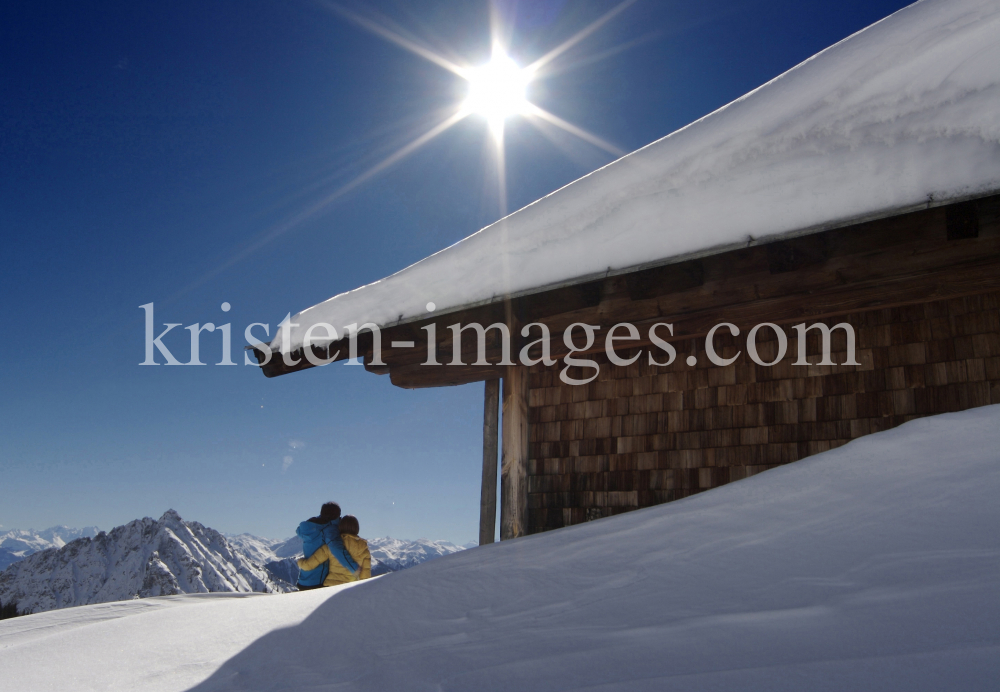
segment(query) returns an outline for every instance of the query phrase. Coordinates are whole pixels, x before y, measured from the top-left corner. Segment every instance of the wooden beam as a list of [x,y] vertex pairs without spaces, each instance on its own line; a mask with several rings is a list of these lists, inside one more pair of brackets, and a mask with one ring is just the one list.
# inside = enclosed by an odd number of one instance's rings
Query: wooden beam
[[501,468],[501,541],[525,535],[527,528],[527,480],[526,473],[529,442],[528,430],[529,368],[522,365],[505,366],[503,381],[502,459]]
[[471,365],[463,365],[455,366],[442,364],[437,366],[414,364],[409,365],[393,366],[389,369],[390,380],[395,386],[407,389],[414,389],[447,386],[453,386],[491,380],[498,380],[503,376],[504,366],[490,365],[481,366]]
[[485,381],[483,436],[483,458],[481,496],[481,507],[479,537],[479,546],[494,542],[496,523],[497,478],[498,427],[499,415],[500,381],[495,379]]
[[[384,365],[367,368],[382,375],[388,367],[392,384],[407,388],[448,386],[501,377],[503,366],[421,366],[427,357],[426,331],[421,328],[433,322],[437,325],[437,361],[451,362],[453,345],[450,323],[487,325],[507,320],[516,312],[519,323],[544,322],[552,334],[552,357],[560,357],[565,350],[560,334],[570,322],[583,322],[607,329],[617,322],[633,322],[645,335],[648,325],[658,322],[674,323],[674,341],[700,336],[719,321],[741,323],[752,319],[780,324],[794,320],[817,319],[874,308],[885,308],[997,289],[1000,281],[1000,194],[968,204],[936,208],[727,252],[495,302],[382,330]],[[261,370],[270,377],[312,367],[299,349],[292,357],[300,362],[289,367],[277,353]],[[348,357],[346,339],[326,347],[313,347],[318,357]],[[495,332],[489,334],[485,358],[491,363],[500,363],[500,351]],[[359,335],[358,349],[369,363],[373,339],[367,331]],[[475,338],[462,339],[463,363],[475,362]],[[413,342],[413,347],[392,348],[393,341]],[[598,339],[593,348],[603,349],[603,339]],[[518,348],[512,343],[512,356],[517,359]]]

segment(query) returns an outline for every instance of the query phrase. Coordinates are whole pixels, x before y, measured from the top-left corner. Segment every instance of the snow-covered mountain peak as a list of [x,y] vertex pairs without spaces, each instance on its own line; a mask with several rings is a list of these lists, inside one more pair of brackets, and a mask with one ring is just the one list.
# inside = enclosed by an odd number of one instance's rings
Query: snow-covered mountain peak
[[165,525],[169,525],[173,527],[181,527],[184,523],[179,514],[173,509],[167,509],[159,519],[158,523]]
[[94,537],[101,531],[95,526],[76,529],[60,525],[41,530],[29,529],[13,529],[0,534],[0,548],[5,548],[13,551],[20,550],[27,550],[34,552],[50,548],[59,548],[80,537]]
[[[300,538],[270,539],[247,534],[224,535],[195,521],[185,521],[175,509],[169,509],[156,520],[146,517],[103,533],[95,527],[76,529],[55,526],[44,531],[12,530],[0,535],[0,571],[0,602],[16,601],[21,608],[37,612],[65,607],[150,596],[214,592],[279,592],[293,589],[298,573],[296,558],[303,556]],[[374,575],[402,570],[469,547],[424,539],[409,541],[385,537],[370,540]]]
[[372,553],[373,565],[377,562],[392,571],[408,568],[429,560],[463,550],[467,546],[459,546],[447,541],[432,541],[427,539],[405,540],[385,537],[369,539],[369,547]]
[[21,608],[39,611],[140,597],[213,592],[273,592],[282,590],[262,566],[231,546],[223,535],[194,521],[184,521],[175,510],[167,510],[158,521],[146,517],[92,537],[82,536],[61,547],[32,554],[0,573],[0,602],[16,601]]

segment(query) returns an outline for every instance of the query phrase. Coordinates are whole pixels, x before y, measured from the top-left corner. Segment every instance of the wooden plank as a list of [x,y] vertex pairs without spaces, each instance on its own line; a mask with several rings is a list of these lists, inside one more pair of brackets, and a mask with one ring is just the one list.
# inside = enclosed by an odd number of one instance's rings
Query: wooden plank
[[[1000,286],[1000,238],[982,238],[957,244],[939,240],[897,244],[894,248],[834,259],[822,265],[772,274],[762,253],[756,272],[735,278],[721,278],[693,289],[642,300],[629,300],[629,293],[614,284],[627,282],[619,276],[606,280],[605,298],[600,305],[543,318],[554,335],[576,321],[607,327],[623,320],[636,324],[666,321],[675,323],[675,340],[702,335],[726,313],[727,321],[737,321],[742,313],[777,323],[849,313],[857,310],[919,303],[930,299],[974,294]],[[424,345],[407,354],[385,356],[392,368],[423,358]],[[492,343],[487,349],[487,360],[498,362],[500,352]],[[443,329],[439,326],[439,353],[450,353],[450,344],[440,338]],[[553,355],[564,351],[560,338],[552,338]],[[726,255],[703,259],[703,263],[728,263]],[[420,386],[435,386],[429,373]],[[603,349],[603,339],[597,340],[595,350]],[[539,318],[529,313],[524,319],[533,321]],[[765,248],[749,249],[760,254]],[[642,291],[655,292],[646,286]]]
[[494,542],[496,523],[498,430],[500,389],[498,380],[487,380],[485,383],[484,400],[483,447],[480,526],[479,531],[479,546]]
[[[630,321],[638,328],[642,338],[628,345],[632,347],[648,346],[648,327],[655,322],[668,322],[674,324],[674,335],[670,338],[663,329],[659,335],[670,342],[702,337],[716,324],[723,321],[735,322],[742,330],[761,322],[785,324],[808,320],[819,320],[877,308],[884,309],[924,303],[930,301],[974,295],[1000,288],[1000,251],[995,257],[959,265],[944,271],[867,282],[811,294],[807,300],[797,295],[755,300],[732,305],[675,313],[663,312],[661,316],[651,318],[638,314],[625,314],[627,309],[617,312],[610,320],[598,314],[566,316],[548,323],[553,334],[559,334],[570,322],[579,321],[600,326],[605,329],[616,321]],[[567,351],[560,339],[552,338],[551,356],[559,360]],[[604,350],[604,339],[597,339],[590,353]]]
[[401,388],[412,389],[458,385],[484,381],[500,379],[504,373],[504,366],[488,365],[484,366],[466,365],[451,365],[425,366],[418,363],[391,367],[389,373],[392,384]]
[[632,301],[637,301],[686,290],[700,286],[704,283],[704,267],[702,259],[697,259],[686,262],[635,272],[625,276],[625,281],[629,297]]
[[979,233],[979,219],[978,200],[951,205],[946,208],[947,236],[949,240],[957,240],[977,238]]
[[821,264],[829,259],[831,255],[829,244],[830,234],[818,234],[766,244],[766,248],[768,261],[769,273],[774,274],[784,273],[798,270]]
[[[569,387],[552,376],[559,366],[532,371],[532,455],[528,467],[529,530],[533,533],[584,521],[590,511],[600,510],[603,515],[672,500],[714,487],[845,444],[848,440],[899,425],[922,416],[1000,402],[1000,289],[954,299],[950,281],[934,287],[930,281],[924,287],[930,300],[905,307],[854,312],[836,320],[860,326],[859,369],[819,365],[800,369],[790,367],[794,349],[774,368],[751,365],[689,369],[681,360],[665,369],[619,368],[587,387]],[[999,278],[998,265],[984,262],[963,265],[970,277],[955,275],[960,292],[988,277]],[[661,415],[651,413],[667,402],[661,392],[682,392],[682,404]],[[901,295],[902,282],[875,297],[880,302],[888,295]],[[951,345],[932,360],[932,344]],[[734,399],[721,393],[742,388],[745,394]],[[930,324],[948,315],[944,332]],[[834,352],[843,351],[845,339],[835,339]],[[595,353],[595,358],[608,370],[607,357]],[[616,406],[626,396],[628,407]]]
[[[733,308],[750,308],[747,313],[760,313],[753,308],[763,300],[779,301],[768,306],[779,314],[768,315],[765,321],[778,322],[917,302],[993,289],[1000,275],[1000,195],[976,201],[977,234],[965,233],[960,240],[948,240],[946,217],[960,215],[962,205],[933,209],[739,250],[525,296],[503,303],[497,302],[382,330],[383,358],[392,374],[426,360],[426,324],[437,323],[438,362],[447,362],[451,355],[451,323],[486,325],[503,320],[509,306],[525,321],[544,321],[554,334],[573,321],[605,326],[618,322],[714,320],[724,311],[728,320]],[[491,376],[483,369],[458,374],[431,366],[391,378],[405,387],[445,386],[486,379]],[[262,371],[269,377],[312,367],[297,351],[298,365],[287,366],[276,356]],[[371,336],[365,331],[359,337],[359,353],[370,354]],[[492,363],[500,360],[492,334],[486,356]],[[339,360],[347,357],[347,340],[331,345],[330,353],[340,349]],[[393,340],[416,342],[412,348],[392,349]],[[681,338],[696,336],[705,328],[685,329]],[[474,347],[474,338],[463,340],[464,356]],[[936,284],[949,287],[938,292],[927,290]],[[553,338],[553,350],[559,350],[562,338]],[[911,290],[921,295],[914,300],[905,295]],[[327,357],[326,349],[317,349],[317,356]],[[975,280],[965,272],[968,268],[978,275]]]
[[[742,330],[741,338],[754,323],[771,322],[782,325],[833,318],[875,308],[893,308],[947,298],[955,298],[1000,289],[1000,259],[986,259],[921,276],[869,282],[816,293],[808,303],[799,296],[786,296],[752,301],[730,306],[724,311],[715,307],[678,314],[667,314],[651,317],[627,304],[608,315],[589,310],[587,314],[562,315],[547,322],[555,337],[571,322],[578,321],[601,326],[604,331],[617,321],[630,321],[639,329],[640,339],[628,345],[634,348],[649,347],[648,330],[654,322],[671,322],[674,326],[674,336],[670,338],[662,328],[659,335],[674,344],[692,338],[701,339],[715,325],[722,321],[734,321]],[[481,366],[425,366],[413,365],[392,365],[390,377],[394,385],[411,389],[465,384],[500,377],[504,367],[495,365]],[[553,338],[551,344],[552,357],[558,360],[568,352],[561,338]],[[589,354],[604,351],[604,338],[597,338]],[[499,349],[487,348],[487,359],[493,362],[500,360]],[[516,357],[517,349],[512,347],[512,356]]]
[[505,366],[503,382],[503,402],[501,484],[501,541],[527,534],[527,488],[526,471],[529,440],[528,419],[529,369],[524,365]]

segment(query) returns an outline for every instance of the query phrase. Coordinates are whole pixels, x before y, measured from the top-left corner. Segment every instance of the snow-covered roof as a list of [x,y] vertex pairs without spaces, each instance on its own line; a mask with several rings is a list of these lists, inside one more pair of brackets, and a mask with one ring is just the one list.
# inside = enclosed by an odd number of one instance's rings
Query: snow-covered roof
[[348,324],[374,323],[383,327],[428,316],[427,303],[434,302],[437,314],[557,286],[747,245],[761,239],[814,231],[1000,191],[1000,3],[995,0],[922,0],[847,38],[719,110],[580,179],[443,250],[387,278],[334,297],[294,316],[290,344],[283,344],[281,334],[271,343],[274,350],[296,350],[310,324],[328,323],[340,330]]

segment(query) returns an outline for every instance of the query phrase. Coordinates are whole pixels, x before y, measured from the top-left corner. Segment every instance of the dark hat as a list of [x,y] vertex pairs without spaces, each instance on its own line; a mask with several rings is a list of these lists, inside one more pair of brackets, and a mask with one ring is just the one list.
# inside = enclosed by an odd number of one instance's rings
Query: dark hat
[[339,524],[340,533],[358,536],[360,528],[359,523],[356,517],[352,515],[345,515],[341,520]]
[[333,521],[339,519],[341,515],[341,508],[336,502],[328,502],[323,504],[320,513],[319,518],[326,521]]

